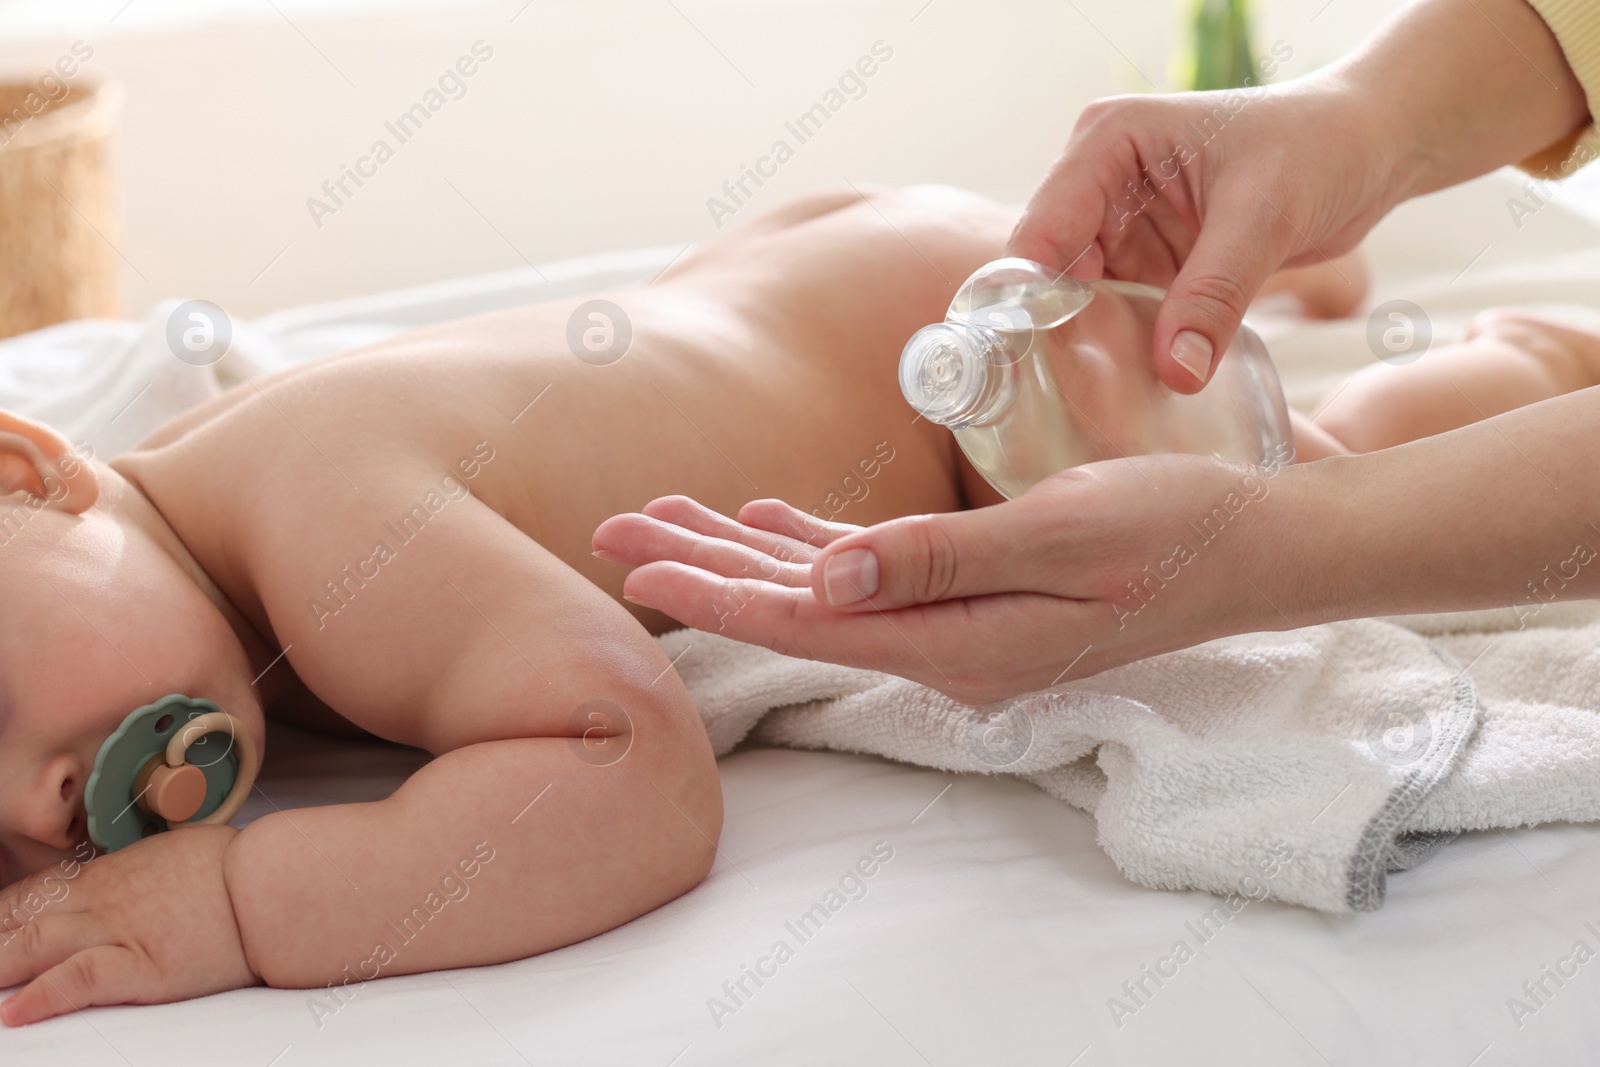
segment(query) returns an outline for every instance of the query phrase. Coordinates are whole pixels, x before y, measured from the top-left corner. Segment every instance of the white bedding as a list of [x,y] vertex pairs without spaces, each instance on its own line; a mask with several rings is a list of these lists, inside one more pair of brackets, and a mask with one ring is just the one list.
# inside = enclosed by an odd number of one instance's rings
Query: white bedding
[[[159,1008],[101,1008],[0,1036],[3,1064],[425,1064],[1001,1064],[1426,1064],[1591,1063],[1600,1044],[1600,961],[1571,962],[1575,940],[1600,951],[1600,827],[1563,825],[1461,837],[1419,869],[1393,876],[1381,912],[1337,917],[1272,903],[1250,904],[1198,937],[1195,930],[1219,900],[1206,894],[1152,892],[1127,883],[1095,844],[1089,819],[1023,782],[953,775],[862,757],[747,747],[720,761],[728,811],[718,862],[701,888],[624,928],[545,956],[490,968],[378,980],[331,1015],[303,991],[247,990]],[[1600,307],[1600,255],[1569,250],[1600,245],[1600,231],[1550,207],[1545,237],[1511,231],[1501,204],[1510,186],[1497,177],[1391,218],[1373,239],[1382,292],[1422,302],[1449,333],[1473,307],[1540,300]],[[136,392],[162,367],[153,389],[199,398],[213,385],[204,371],[136,356],[148,325],[83,323],[0,345],[0,405],[46,416],[107,455],[144,432]],[[678,250],[664,249],[549,269],[549,286],[527,271],[269,317],[241,332],[252,367],[315,355],[421,322],[647,276]],[[283,807],[384,796],[416,763],[406,750],[275,733],[262,789]],[[1297,400],[1309,399],[1322,375],[1368,359],[1360,322],[1274,333],[1272,342]],[[894,856],[803,945],[787,928],[880,841]],[[796,951],[739,1004],[724,989],[783,938]],[[1453,278],[1484,240],[1511,247]],[[1541,970],[1577,968],[1558,988]],[[1122,987],[1142,980],[1151,995],[1134,999]],[[1532,999],[1522,985],[1543,980],[1548,993]],[[1195,958],[1173,962],[1180,939]],[[1159,989],[1144,968],[1165,969]]]

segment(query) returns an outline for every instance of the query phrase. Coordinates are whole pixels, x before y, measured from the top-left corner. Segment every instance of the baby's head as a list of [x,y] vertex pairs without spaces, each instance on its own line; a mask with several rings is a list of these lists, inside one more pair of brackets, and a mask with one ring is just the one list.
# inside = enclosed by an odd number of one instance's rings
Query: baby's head
[[130,712],[174,692],[211,700],[240,719],[261,742],[262,717],[248,657],[229,617],[242,621],[138,486],[106,464],[75,454],[68,441],[49,427],[0,410],[0,885],[66,857],[86,838],[84,790],[100,746]]

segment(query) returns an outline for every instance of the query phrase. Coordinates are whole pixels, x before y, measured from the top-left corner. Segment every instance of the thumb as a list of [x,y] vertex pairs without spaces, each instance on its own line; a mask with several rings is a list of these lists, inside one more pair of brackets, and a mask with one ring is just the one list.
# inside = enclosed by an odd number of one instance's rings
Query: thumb
[[1097,238],[1107,211],[1106,197],[1093,169],[1080,164],[1081,149],[1071,144],[1031,195],[1005,246],[1004,256],[1034,260],[1048,269],[1084,279],[1100,278],[1104,269],[1104,251]]
[[970,511],[913,516],[881,523],[833,542],[812,563],[812,587],[817,600],[843,611],[888,610],[952,599],[1029,588],[1027,548],[1036,541],[1020,533],[1022,515],[1015,500]]
[[1220,355],[1232,341],[1251,301],[1285,256],[1273,238],[1279,219],[1260,219],[1259,203],[1214,209],[1158,310],[1154,326],[1154,362],[1159,378],[1178,393],[1196,393],[1209,381]]

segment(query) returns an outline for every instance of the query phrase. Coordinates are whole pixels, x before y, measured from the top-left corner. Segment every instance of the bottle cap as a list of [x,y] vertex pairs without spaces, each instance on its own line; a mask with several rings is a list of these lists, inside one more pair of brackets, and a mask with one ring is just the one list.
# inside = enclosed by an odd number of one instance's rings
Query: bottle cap
[[994,406],[1005,376],[993,372],[1006,370],[1013,361],[1004,356],[1005,346],[1000,336],[992,329],[948,322],[924,326],[905,345],[899,367],[899,379],[904,396],[914,409],[933,422],[958,428],[979,419]]

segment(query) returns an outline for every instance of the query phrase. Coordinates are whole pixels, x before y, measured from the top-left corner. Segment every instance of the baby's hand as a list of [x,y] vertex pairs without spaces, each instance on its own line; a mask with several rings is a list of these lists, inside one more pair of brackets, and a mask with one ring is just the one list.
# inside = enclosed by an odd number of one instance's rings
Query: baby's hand
[[[28,981],[24,989],[0,1003],[0,1023],[16,1027],[93,1005],[170,1002],[260,983],[245,957],[223,874],[223,853],[238,831],[224,826],[199,826],[164,833],[86,863],[70,881],[52,867],[0,890],[0,989]],[[20,905],[32,891],[47,902],[36,911]],[[46,878],[56,879],[48,895],[39,890]],[[28,917],[20,927],[6,916]]]

